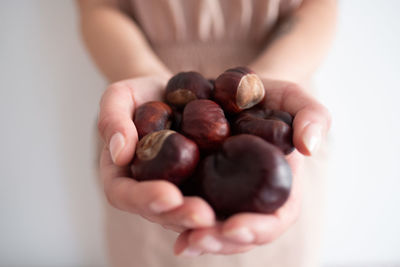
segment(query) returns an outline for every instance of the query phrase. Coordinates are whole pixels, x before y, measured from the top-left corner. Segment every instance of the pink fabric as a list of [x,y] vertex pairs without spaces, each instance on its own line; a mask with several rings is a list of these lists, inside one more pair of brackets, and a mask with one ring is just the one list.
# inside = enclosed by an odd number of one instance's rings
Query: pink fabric
[[216,76],[227,68],[237,65],[244,65],[250,63],[262,50],[265,46],[266,39],[280,17],[286,16],[300,5],[302,0],[163,0],[118,0],[124,9],[137,23],[141,28],[155,52],[168,67],[174,72],[189,70],[196,70],[211,78]]

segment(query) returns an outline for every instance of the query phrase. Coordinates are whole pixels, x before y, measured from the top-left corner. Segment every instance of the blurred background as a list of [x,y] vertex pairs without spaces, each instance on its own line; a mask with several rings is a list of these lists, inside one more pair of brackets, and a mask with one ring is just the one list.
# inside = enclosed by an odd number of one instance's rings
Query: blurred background
[[[80,40],[76,8],[73,1],[29,0],[2,0],[0,4],[0,205],[0,266],[107,266],[104,240],[102,198],[95,176],[94,135],[97,104],[106,84],[89,59]],[[400,137],[400,51],[400,1],[394,0],[376,1],[348,0],[341,2],[337,38],[326,61],[316,76],[321,101],[328,106],[333,115],[331,164],[326,201],[323,255],[323,266],[400,266]]]

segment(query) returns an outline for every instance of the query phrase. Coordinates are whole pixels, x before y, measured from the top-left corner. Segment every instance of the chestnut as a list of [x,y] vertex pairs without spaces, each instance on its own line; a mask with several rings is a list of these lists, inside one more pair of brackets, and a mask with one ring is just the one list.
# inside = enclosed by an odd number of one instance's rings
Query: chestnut
[[183,112],[183,115],[181,127],[182,133],[196,142],[200,149],[207,151],[211,151],[217,149],[230,134],[230,127],[222,109],[218,104],[210,100],[203,99],[201,100],[195,100],[187,104]]
[[202,177],[201,184],[201,189],[204,197],[214,209],[220,218],[225,218],[236,213],[244,212],[272,213],[285,203],[289,196],[292,182],[292,175],[290,167],[281,151],[259,137],[251,135],[243,134],[230,137],[224,142],[220,151],[205,158],[199,169]]
[[293,120],[293,116],[289,113],[284,111],[278,110],[267,109],[265,108],[264,110],[265,118],[280,120],[291,126],[292,126]]
[[165,95],[166,101],[170,104],[179,108],[183,108],[186,104],[193,100],[198,99],[208,99],[211,97],[213,86],[207,79],[203,77],[200,73],[191,71],[192,72],[181,72],[172,77],[167,83]]
[[215,79],[211,78],[210,78],[208,80],[211,84],[214,91],[215,83]]
[[263,100],[265,95],[265,91],[263,83],[261,80],[253,71],[246,67],[235,67],[237,68],[228,69],[215,80],[214,99],[221,105],[226,112],[231,113],[237,113],[245,109],[248,109],[254,106]]
[[182,111],[175,108],[173,108],[172,111],[172,120],[171,129],[175,131],[179,132],[181,131],[181,127],[182,117],[183,116]]
[[180,184],[193,173],[199,160],[199,150],[197,146],[194,142],[182,135],[172,130],[163,130],[148,134],[139,141],[137,148],[135,157],[131,166],[132,177],[137,180],[141,181],[146,180],[153,180],[158,179],[167,180],[177,185]]
[[159,101],[151,101],[153,102],[148,102],[138,107],[135,112],[134,120],[133,120],[137,130],[139,137],[140,138],[152,132],[171,128],[172,110],[167,104]]
[[240,113],[232,124],[235,133],[245,133],[255,135],[260,137],[278,147],[285,154],[291,153],[294,149],[293,140],[292,142],[293,134],[292,127],[291,127],[293,118],[289,113],[277,110],[255,109],[247,110]]

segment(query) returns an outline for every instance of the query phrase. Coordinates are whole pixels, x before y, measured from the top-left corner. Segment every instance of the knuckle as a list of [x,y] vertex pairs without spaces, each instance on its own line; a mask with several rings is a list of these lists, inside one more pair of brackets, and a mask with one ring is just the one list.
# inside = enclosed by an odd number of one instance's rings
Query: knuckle
[[106,127],[109,123],[109,119],[106,115],[106,117],[99,118],[97,124],[97,128],[101,135],[105,135],[104,134]]
[[109,184],[108,186],[105,186],[104,190],[107,202],[113,207],[119,210],[126,211],[132,213],[138,213],[138,208],[136,202],[131,199],[125,197],[128,195],[126,191],[127,191],[127,187],[125,187],[123,183],[117,185],[113,185]]
[[259,234],[258,238],[256,239],[255,244],[259,245],[263,245],[268,244],[275,240],[275,236],[273,234],[269,233],[262,233],[264,234]]
[[122,95],[126,93],[126,86],[121,83],[122,82],[119,82],[112,84],[106,89],[102,95],[99,103],[100,109],[101,110],[106,106],[111,98],[111,96],[118,95]]
[[[125,136],[125,135],[129,135],[130,131],[130,120],[126,120],[124,117],[120,116],[117,114],[108,114],[110,115],[105,115],[98,120],[97,124],[97,128],[100,134],[103,138],[105,140],[108,142],[107,138],[111,138],[112,134],[119,132]],[[133,126],[133,121],[132,124]]]
[[123,92],[125,86],[124,86],[122,82],[115,82],[117,83],[110,84],[107,88],[102,95],[102,96],[99,103],[101,108],[107,101],[108,100],[110,95],[119,94],[122,92]]
[[106,132],[108,128],[112,125],[113,121],[115,121],[115,116],[111,115],[106,115],[104,116],[99,118],[97,125],[98,130],[101,135],[101,136],[105,137]]
[[115,196],[115,195],[112,190],[108,189],[109,188],[104,188],[104,192],[106,197],[107,202],[113,207],[118,209],[119,208],[117,204],[117,202]]
[[163,180],[155,182],[152,187],[153,194],[158,195],[168,195],[173,194],[177,191],[176,190],[175,186],[171,183]]
[[285,89],[290,93],[298,93],[300,91],[305,91],[303,87],[296,83],[291,82],[287,82],[286,87]]
[[110,91],[114,93],[117,93],[125,90],[126,86],[125,83],[120,81],[121,82],[116,82],[109,85],[106,91]]
[[112,84],[107,88],[106,93],[117,94],[125,94],[126,92],[126,85],[124,83],[120,82],[117,82]]

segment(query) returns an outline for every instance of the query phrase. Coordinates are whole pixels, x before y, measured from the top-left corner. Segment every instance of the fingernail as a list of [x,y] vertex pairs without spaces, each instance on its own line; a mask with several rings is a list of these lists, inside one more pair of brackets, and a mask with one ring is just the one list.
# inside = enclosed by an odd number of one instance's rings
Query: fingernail
[[322,128],[319,124],[311,123],[306,127],[305,132],[303,135],[303,141],[306,147],[310,154],[314,153],[318,148],[320,144],[322,136]]
[[254,241],[255,237],[253,233],[246,227],[241,227],[239,228],[233,229],[225,232],[223,233],[225,237],[226,237],[233,240],[245,243],[250,243]]
[[194,257],[198,256],[202,254],[202,251],[200,249],[188,247],[184,250],[178,255],[185,257]]
[[116,160],[116,159],[124,147],[125,145],[125,141],[124,136],[120,133],[118,132],[114,134],[111,139],[110,142],[109,146],[112,159],[115,164]]
[[205,235],[198,243],[198,245],[199,245],[204,249],[211,252],[217,252],[221,250],[222,246],[221,242],[220,242],[216,239],[213,237],[209,235]]
[[182,225],[188,228],[194,228],[204,226],[202,227],[208,226],[210,225],[209,221],[203,217],[196,214],[193,214],[189,216],[182,221]]
[[180,205],[182,202],[182,201],[176,198],[162,198],[154,201],[149,204],[149,209],[153,212],[159,214],[173,209]]

